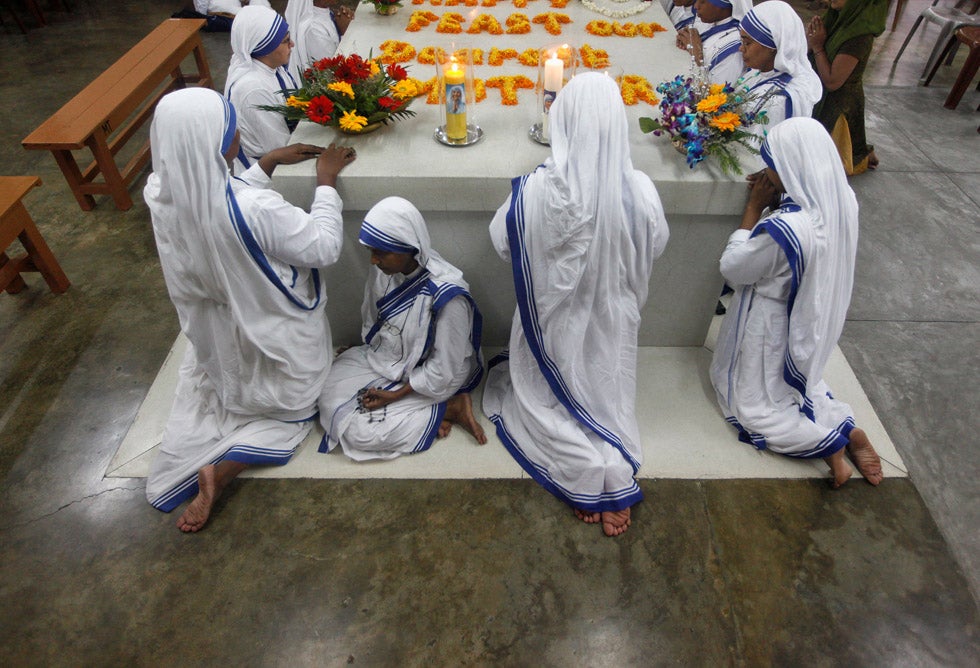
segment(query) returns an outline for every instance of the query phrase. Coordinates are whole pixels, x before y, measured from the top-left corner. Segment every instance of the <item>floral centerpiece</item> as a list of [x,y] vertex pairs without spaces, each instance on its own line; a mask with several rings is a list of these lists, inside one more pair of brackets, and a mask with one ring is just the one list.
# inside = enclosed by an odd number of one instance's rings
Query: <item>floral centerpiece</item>
[[376,13],[383,15],[388,15],[396,13],[401,4],[401,0],[361,0],[363,4],[370,4],[374,6]]
[[284,105],[264,106],[260,108],[280,113],[289,121],[308,120],[321,125],[335,127],[345,133],[357,134],[371,131],[388,122],[416,115],[408,107],[414,98],[424,91],[424,86],[418,81],[409,77],[406,69],[395,63],[383,66],[373,59],[354,54],[346,56],[340,55],[315,61],[302,74],[302,87],[283,92],[286,97]]
[[749,110],[757,107],[758,101],[743,88],[738,89],[731,84],[706,84],[698,77],[678,77],[658,85],[656,90],[662,96],[659,106],[661,119],[639,118],[640,127],[643,132],[669,136],[677,148],[685,154],[688,165],[692,168],[709,156],[715,156],[724,172],[730,175],[742,173],[736,149],[740,145],[753,154],[758,154],[759,137],[744,129],[749,125],[768,122],[765,111],[755,112]]

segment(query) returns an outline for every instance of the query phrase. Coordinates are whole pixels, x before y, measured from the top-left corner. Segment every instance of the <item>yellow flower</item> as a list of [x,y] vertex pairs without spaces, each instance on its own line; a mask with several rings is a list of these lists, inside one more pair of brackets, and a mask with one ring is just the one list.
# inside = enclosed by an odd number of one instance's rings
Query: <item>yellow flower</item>
[[348,111],[343,114],[339,120],[339,124],[342,129],[352,131],[360,131],[363,127],[367,125],[367,118],[356,114],[356,111]]
[[731,112],[725,112],[711,119],[709,123],[710,125],[723,131],[733,131],[741,125],[741,121],[737,113]]
[[370,66],[370,76],[376,76],[380,72],[380,68],[375,60],[371,60],[367,62],[369,62]]
[[727,100],[727,95],[720,93],[716,94],[712,94],[698,102],[696,109],[700,112],[706,112],[710,113],[718,110]]
[[287,106],[296,108],[304,110],[309,106],[309,101],[302,100],[294,96],[289,96],[286,101]]
[[408,78],[398,82],[391,89],[393,97],[400,100],[414,97],[419,94],[417,83],[412,79]]
[[339,92],[346,95],[351,98],[354,98],[354,92],[350,83],[342,81],[339,81],[328,84],[327,88],[331,90]]
[[711,84],[709,88],[709,95],[716,95],[722,93],[726,84]]

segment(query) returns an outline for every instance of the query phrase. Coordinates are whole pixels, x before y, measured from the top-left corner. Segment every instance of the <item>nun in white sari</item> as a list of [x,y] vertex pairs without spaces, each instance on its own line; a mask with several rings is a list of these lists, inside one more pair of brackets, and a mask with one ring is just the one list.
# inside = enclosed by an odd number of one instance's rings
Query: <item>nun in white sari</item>
[[[822,124],[810,118],[791,118],[774,127],[761,147],[767,174],[754,183],[741,228],[732,234],[720,262],[721,273],[735,292],[722,324],[709,375],[726,420],[738,430],[740,440],[763,449],[798,458],[823,458],[831,465],[837,487],[848,479],[851,469],[842,461],[845,448],[872,485],[881,481],[880,463],[863,431],[856,428],[850,406],[834,398],[823,378],[825,366],[841,334],[851,295],[858,235],[858,206],[833,143]],[[784,194],[776,208],[768,210],[763,203],[782,190]]]
[[601,522],[607,535],[620,535],[629,525],[629,508],[643,498],[634,476],[643,460],[635,409],[637,335],[653,262],[664,250],[668,230],[659,196],[649,177],[633,168],[629,152],[627,117],[615,82],[602,74],[588,73],[576,76],[558,95],[551,110],[552,156],[533,173],[514,179],[511,194],[490,223],[491,240],[501,257],[510,261],[518,305],[512,324],[509,350],[491,362],[482,406],[511,455],[543,487],[574,508],[585,522]]
[[335,361],[320,400],[320,419],[325,431],[319,451],[326,452],[340,444],[346,454],[354,460],[387,459],[427,450],[448,421],[456,421],[457,404],[465,403],[466,421],[458,421],[482,443],[482,429],[476,425],[468,395],[476,387],[484,374],[480,348],[482,318],[460,271],[442,258],[432,247],[422,215],[408,200],[391,196],[376,204],[365,216],[358,240],[371,251],[372,263],[362,306],[362,345],[345,350]]
[[[823,95],[822,83],[807,58],[808,47],[803,23],[796,11],[783,0],[768,0],[754,7],[740,21],[742,58],[746,69],[738,84],[748,90],[757,101],[753,111],[765,111],[767,120],[766,124],[754,124],[746,128],[762,140],[766,134],[785,119],[795,117],[810,117],[814,107]],[[761,160],[757,160],[757,167],[762,168]]]
[[[231,178],[226,160],[234,149],[236,134],[235,109],[215,91],[191,87],[168,94],[159,102],[151,128],[153,171],[144,190],[168,291],[189,344],[180,368],[175,400],[145,488],[148,502],[167,513],[199,492],[199,473],[236,462],[238,470],[252,464],[285,464],[314,424],[316,402],[329,371],[332,354],[330,331],[324,311],[324,285],[318,269],[336,262],[342,246],[342,202],[333,186],[317,186],[310,214],[287,203],[271,189],[269,175],[257,164],[239,178]],[[201,529],[205,519],[189,523],[186,532]]]
[[296,0],[291,0],[286,16],[292,28],[292,38],[295,44],[290,57],[289,70],[297,81],[301,79],[302,73],[312,62],[337,55],[340,41],[354,14],[352,9],[338,4],[336,0],[302,0],[299,15],[296,21],[290,18],[289,9]]
[[688,27],[678,28],[677,43],[678,47],[689,51],[697,64],[703,66],[707,72],[709,82],[715,84],[733,83],[739,78],[744,68],[740,51],[739,21],[752,6],[752,0],[695,0],[696,14],[693,21]]
[[293,129],[281,114],[257,108],[264,105],[282,105],[286,99],[281,91],[297,88],[298,82],[289,72],[288,67],[292,44],[289,33],[289,24],[271,8],[260,6],[246,6],[234,17],[230,37],[232,52],[224,93],[235,107],[238,114],[241,148],[236,165],[236,173],[241,173],[269,151],[287,145]]

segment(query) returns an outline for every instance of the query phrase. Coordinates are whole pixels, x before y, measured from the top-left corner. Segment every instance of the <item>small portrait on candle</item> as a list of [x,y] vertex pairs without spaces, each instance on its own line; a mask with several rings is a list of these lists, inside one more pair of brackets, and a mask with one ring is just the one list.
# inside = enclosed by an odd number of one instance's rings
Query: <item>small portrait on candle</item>
[[447,86],[447,113],[454,114],[466,113],[466,104],[464,92],[464,84],[455,85],[451,84]]
[[556,94],[555,92],[545,90],[543,94],[543,110],[545,114],[550,113],[550,108],[555,100]]

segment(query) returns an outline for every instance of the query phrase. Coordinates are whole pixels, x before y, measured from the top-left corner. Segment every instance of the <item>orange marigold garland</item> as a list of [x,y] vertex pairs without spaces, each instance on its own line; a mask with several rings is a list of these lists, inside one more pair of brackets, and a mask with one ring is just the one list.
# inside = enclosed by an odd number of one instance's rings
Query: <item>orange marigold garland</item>
[[497,4],[497,0],[482,0],[481,5],[481,6],[486,7],[495,7]]
[[562,32],[561,24],[566,24],[571,22],[571,18],[566,14],[555,12],[547,12],[535,16],[532,20],[533,23],[540,24],[544,24],[546,31],[553,35],[560,35]]
[[635,37],[637,33],[637,29],[636,24],[629,22],[621,24],[618,22],[613,22],[613,33],[618,36],[630,38]]
[[501,90],[502,104],[506,106],[514,106],[518,104],[518,100],[517,93],[518,89],[533,89],[535,86],[531,79],[523,75],[513,75],[509,76],[496,76],[488,78],[485,83],[486,87],[497,88]]
[[439,16],[431,11],[425,10],[415,10],[412,14],[406,27],[405,30],[409,32],[418,32],[423,28],[429,26],[431,23],[439,20]]
[[585,29],[588,33],[597,36],[611,36],[613,33],[613,26],[612,22],[605,20],[593,20],[586,24]]
[[507,17],[505,22],[508,27],[506,31],[507,34],[525,34],[531,32],[531,24],[529,19],[525,14],[519,13],[514,13]]
[[538,49],[528,48],[519,55],[518,60],[522,65],[533,67],[537,67],[539,63],[539,53]]
[[502,66],[505,59],[517,59],[519,56],[518,52],[512,48],[500,49],[496,47],[492,47],[488,57],[488,64],[491,66]]
[[470,7],[478,5],[478,0],[446,0],[445,3],[446,6],[457,6],[462,4]]
[[454,12],[448,12],[443,14],[436,28],[436,32],[450,34],[457,34],[462,32],[462,22],[465,20],[461,14]]
[[558,9],[562,9],[566,7],[569,1],[570,0],[550,0],[550,7]]
[[637,104],[638,101],[642,101],[655,107],[660,101],[654,89],[644,77],[637,75],[623,75],[621,83],[621,94],[625,105],[630,106]]
[[[484,62],[484,53],[483,49],[477,48],[472,48],[472,60],[474,65],[482,65]],[[454,52],[454,56],[465,63],[467,55],[467,49],[463,48]]]
[[652,38],[656,32],[666,32],[667,28],[656,22],[649,23],[641,23],[637,24],[640,33],[643,37]]
[[403,41],[391,40],[387,40],[381,43],[380,48],[382,52],[379,58],[380,62],[387,64],[408,62],[416,56],[416,50],[412,45]]
[[485,30],[487,32],[492,35],[499,35],[503,34],[503,30],[498,20],[493,15],[484,13],[473,20],[470,26],[466,31],[469,34],[477,34]]
[[609,56],[607,51],[600,49],[596,49],[585,43],[580,49],[580,54],[583,65],[591,69],[603,69],[609,67]]
[[437,54],[443,54],[444,52],[440,47],[438,50],[433,46],[426,46],[418,53],[418,63],[429,65],[435,64]]

